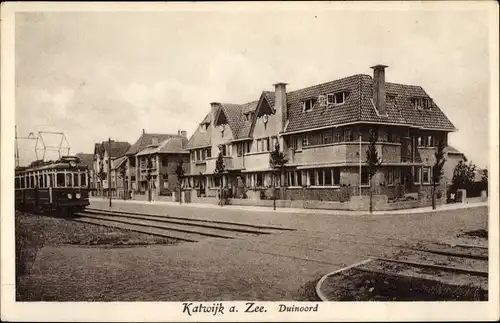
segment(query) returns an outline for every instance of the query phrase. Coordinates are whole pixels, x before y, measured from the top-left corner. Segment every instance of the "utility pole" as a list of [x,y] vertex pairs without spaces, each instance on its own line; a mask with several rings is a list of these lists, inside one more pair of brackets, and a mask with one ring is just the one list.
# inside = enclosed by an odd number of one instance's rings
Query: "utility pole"
[[109,205],[110,209],[112,206],[111,187],[111,140],[112,139],[108,138],[108,189]]
[[17,128],[17,124],[15,127],[15,162],[16,162],[15,166],[18,167],[19,165],[19,149],[18,145]]

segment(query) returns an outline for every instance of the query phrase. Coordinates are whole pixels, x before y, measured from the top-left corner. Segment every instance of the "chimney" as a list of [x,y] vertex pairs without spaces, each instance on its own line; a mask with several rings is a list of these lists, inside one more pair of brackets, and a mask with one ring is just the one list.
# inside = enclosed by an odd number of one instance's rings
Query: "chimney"
[[145,134],[145,129],[142,129],[142,133]]
[[179,129],[178,132],[178,136],[180,136],[186,138],[187,138],[187,131]]
[[281,122],[280,128],[282,132],[283,131],[286,124],[287,118],[288,120],[287,112],[287,108],[286,87],[287,83],[279,82],[281,83],[278,83],[274,84],[275,88],[275,106],[276,114]]
[[220,103],[216,102],[212,102],[211,104],[210,102],[211,108],[211,125],[213,129],[214,127],[216,114],[218,110],[219,106],[220,108]]
[[380,115],[386,115],[386,98],[385,75],[385,69],[389,66],[383,65],[376,65],[371,67],[374,71],[373,78],[373,101]]

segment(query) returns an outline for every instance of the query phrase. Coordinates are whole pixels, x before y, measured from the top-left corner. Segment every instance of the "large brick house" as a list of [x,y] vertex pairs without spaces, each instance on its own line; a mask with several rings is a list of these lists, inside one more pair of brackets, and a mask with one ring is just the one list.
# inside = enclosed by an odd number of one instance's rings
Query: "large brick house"
[[274,91],[263,91],[258,100],[243,104],[211,103],[211,109],[188,142],[187,148],[190,152],[191,170],[189,180],[186,184],[207,196],[215,196],[217,185],[213,176],[216,156],[222,151],[227,172],[223,179],[223,184],[234,197],[254,199],[269,199],[269,188],[272,184],[272,174],[269,161],[269,153],[277,141],[288,159],[284,181],[284,195],[281,199],[289,200],[306,199],[310,200],[339,201],[347,196],[368,194],[369,183],[365,161],[370,131],[376,131],[378,135],[377,150],[384,163],[373,179],[373,189],[376,194],[386,195],[390,199],[402,197],[406,194],[413,194],[417,197],[426,198],[430,196],[431,168],[435,161],[434,154],[437,143],[442,140],[447,145],[448,132],[456,131],[454,126],[424,89],[420,86],[385,82],[385,65],[372,66],[374,75],[355,75],[325,83],[289,92],[285,83],[276,83]]
[[[190,173],[189,153],[185,148],[188,141],[186,132],[179,130],[177,134],[154,134],[146,133],[143,129],[143,132],[136,142],[126,151],[127,178],[128,188],[135,194],[146,194],[149,186],[156,196],[161,195],[170,195],[172,191],[176,190],[177,184],[177,179],[175,175],[175,170],[180,159],[184,162],[183,164],[186,174]],[[148,172],[151,177],[149,183],[147,178]]]

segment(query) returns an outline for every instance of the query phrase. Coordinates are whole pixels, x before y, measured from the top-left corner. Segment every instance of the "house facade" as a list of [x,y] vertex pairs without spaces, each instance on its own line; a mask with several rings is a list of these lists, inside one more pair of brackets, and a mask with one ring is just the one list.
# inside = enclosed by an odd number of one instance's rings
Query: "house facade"
[[130,183],[129,189],[133,195],[146,195],[149,188],[153,192],[155,196],[166,195],[171,195],[172,191],[176,190],[178,182],[175,172],[179,160],[182,160],[186,174],[190,174],[189,152],[185,150],[188,141],[186,132],[179,130],[177,134],[150,134],[144,131],[139,138],[129,149],[126,154],[127,183]]
[[[125,155],[125,154],[130,147],[130,143],[121,141],[115,141],[111,140],[111,142],[107,141],[103,141],[102,143],[96,143],[94,149],[93,167],[92,166],[95,183],[95,189],[97,194],[109,189],[108,180],[108,175],[110,171],[109,166],[109,161],[113,165],[114,161]],[[116,186],[111,185],[111,190],[116,192]],[[114,169],[112,165],[111,170]]]
[[[419,199],[430,198],[432,169],[435,161],[434,154],[438,143],[442,141],[447,145],[448,133],[457,130],[425,90],[419,86],[385,82],[386,65],[373,66],[373,75],[356,75],[298,90],[288,92],[286,83],[276,83],[273,91],[263,91],[258,100],[243,104],[211,103],[211,109],[188,142],[187,148],[190,153],[190,176],[185,182],[199,196],[216,196],[219,184],[214,176],[216,156],[223,152],[226,172],[222,180],[231,197],[257,200],[271,198],[273,194],[273,170],[270,165],[269,154],[277,142],[288,159],[283,176],[277,178],[276,187],[285,187],[279,198],[285,200],[298,200],[344,201],[358,195],[367,195],[370,187],[375,194],[384,195],[391,200],[411,195]],[[370,184],[365,160],[371,131],[378,134],[377,151],[382,160],[382,164]],[[439,189],[439,196],[443,196],[444,180]]]

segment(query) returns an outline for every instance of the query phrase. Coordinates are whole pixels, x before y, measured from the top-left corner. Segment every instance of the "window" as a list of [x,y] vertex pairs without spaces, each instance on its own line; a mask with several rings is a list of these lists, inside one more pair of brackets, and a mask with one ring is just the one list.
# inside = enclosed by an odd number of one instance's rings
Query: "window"
[[168,156],[162,156],[161,160],[162,166],[166,166],[164,167],[168,166]]
[[347,92],[337,92],[339,93],[329,94],[327,96],[327,103],[330,104],[343,104],[345,101],[347,97]]
[[310,181],[309,185],[313,186],[316,185],[316,174],[315,170],[309,170],[308,173],[309,177],[309,181]]
[[413,98],[412,97],[411,102],[414,107],[414,108],[418,109],[422,109],[422,105],[421,98]]
[[129,159],[130,167],[135,167],[136,165],[135,159],[134,157]]
[[333,94],[328,94],[327,97],[327,103],[330,104],[335,104],[335,95]]
[[276,146],[278,143],[278,138],[276,137],[272,137],[272,147],[271,145],[270,150],[274,150]]
[[340,168],[334,168],[332,169],[333,177],[333,184],[336,185],[340,185]]
[[430,110],[432,105],[432,100],[428,98],[424,98],[423,101],[423,108],[427,110]]
[[390,166],[387,170],[387,184],[389,185],[393,185],[394,183],[394,175],[396,171],[396,169],[391,167]]
[[336,94],[335,95],[335,104],[340,104],[344,103],[345,99],[345,92],[341,92]]
[[420,146],[418,147],[422,146],[422,137],[420,136],[418,137],[417,138],[417,146]]
[[317,175],[317,185],[322,186],[324,185],[324,170],[322,169],[318,169],[316,173]]
[[226,156],[227,150],[227,149],[226,145],[222,145],[221,147],[222,151],[222,155],[225,156]]
[[349,142],[353,141],[353,136],[352,132],[350,128],[346,128],[344,132],[344,140],[347,142]]
[[430,183],[430,172],[431,168],[429,167],[424,167],[422,170],[422,182],[428,184]]
[[335,130],[337,131],[334,132],[334,142],[337,143],[342,142],[342,133],[343,132]]
[[65,178],[64,173],[57,173],[57,186],[60,187],[64,187],[65,185]]
[[43,176],[41,175],[38,176],[38,182],[37,180],[38,187],[43,187]]
[[291,171],[287,172],[287,182],[288,186],[296,186],[295,176],[295,172],[294,171]]
[[20,178],[20,186],[21,188],[25,188],[25,180],[24,176]]
[[302,182],[302,172],[300,171],[296,171],[297,185],[297,186],[301,186],[303,185]]
[[237,156],[240,157],[243,155],[243,145],[242,143],[238,143],[237,146]]
[[413,170],[413,177],[414,183],[420,183],[421,181],[421,168],[419,167],[415,167],[414,165]]
[[245,144],[246,148],[246,153],[250,153],[251,151],[252,142],[248,142]]
[[332,169],[330,168],[328,168],[324,170],[324,185],[327,186],[331,186],[332,184]]
[[73,183],[75,187],[79,186],[79,185],[78,181],[79,177],[77,173],[74,173],[73,176]]
[[206,154],[207,158],[211,158],[211,148],[206,148],[207,153]]
[[224,133],[225,129],[223,126],[221,129],[221,137],[224,138]]
[[308,146],[309,144],[309,140],[308,135],[304,135],[306,136],[302,137],[302,144],[303,148],[304,146]]
[[258,187],[262,187],[263,185],[263,173],[256,173],[256,186]]
[[73,178],[71,173],[67,173],[66,176],[66,187],[71,187],[73,186],[72,179]]
[[80,176],[81,176],[80,179],[80,183],[82,187],[86,187],[87,185],[86,181],[87,175],[86,173],[81,173]]
[[387,135],[387,141],[390,142],[394,142],[393,134],[390,132],[388,132]]
[[426,145],[428,147],[433,147],[433,136],[427,136],[427,140]]
[[369,185],[369,176],[368,167],[362,167],[361,176],[361,185]]
[[270,138],[266,138],[264,139],[265,143],[265,151],[269,151],[270,149]]
[[303,102],[303,111],[306,112],[311,111],[313,109],[314,103],[314,99],[308,99]]
[[328,144],[332,143],[332,134],[329,130],[328,132],[323,133],[323,144]]

